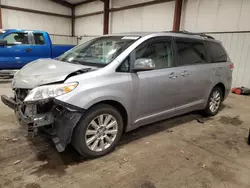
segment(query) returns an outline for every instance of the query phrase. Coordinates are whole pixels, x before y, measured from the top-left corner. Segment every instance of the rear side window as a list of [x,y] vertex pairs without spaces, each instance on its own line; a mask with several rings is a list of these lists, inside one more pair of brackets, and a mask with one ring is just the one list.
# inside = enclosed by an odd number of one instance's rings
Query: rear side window
[[221,45],[220,43],[209,41],[206,42],[206,43],[211,62],[215,63],[218,62],[227,62],[227,55],[225,51]]
[[41,33],[34,33],[34,36],[35,44],[40,45],[44,45],[45,43],[44,35]]
[[177,53],[178,51],[179,59],[179,66],[191,65],[196,64],[202,63],[206,61],[206,55],[204,43],[202,41],[194,40],[188,40],[176,39]]

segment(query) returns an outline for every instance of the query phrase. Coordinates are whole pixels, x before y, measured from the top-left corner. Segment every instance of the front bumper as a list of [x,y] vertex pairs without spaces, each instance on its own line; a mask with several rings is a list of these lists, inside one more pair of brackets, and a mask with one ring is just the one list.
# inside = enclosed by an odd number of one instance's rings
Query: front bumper
[[60,152],[64,151],[66,147],[71,141],[72,134],[75,127],[82,116],[85,110],[55,99],[52,101],[50,101],[52,106],[48,112],[42,113],[37,113],[37,108],[39,104],[39,100],[37,103],[18,104],[15,100],[2,94],[1,99],[3,103],[15,111],[17,118],[22,125],[26,125],[28,128],[28,132],[30,132],[34,135],[37,135],[39,131],[45,132],[49,134],[54,142],[57,149]]

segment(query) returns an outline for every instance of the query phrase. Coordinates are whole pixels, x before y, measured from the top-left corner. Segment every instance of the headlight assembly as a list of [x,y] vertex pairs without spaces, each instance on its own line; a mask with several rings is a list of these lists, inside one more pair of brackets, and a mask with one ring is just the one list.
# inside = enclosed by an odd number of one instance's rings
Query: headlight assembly
[[27,96],[24,101],[24,102],[28,102],[41,100],[44,99],[53,98],[70,92],[74,90],[78,85],[78,83],[76,82],[72,83],[68,83],[62,84],[50,85],[42,86],[32,89]]

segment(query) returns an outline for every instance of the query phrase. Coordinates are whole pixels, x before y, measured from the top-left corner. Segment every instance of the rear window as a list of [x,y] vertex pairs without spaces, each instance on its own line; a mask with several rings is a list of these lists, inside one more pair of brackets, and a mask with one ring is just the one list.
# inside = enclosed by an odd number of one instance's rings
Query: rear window
[[221,45],[220,43],[209,41],[206,42],[206,43],[211,62],[215,63],[218,62],[227,62],[227,55],[225,51]]
[[179,66],[182,66],[196,64],[202,63],[206,61],[206,56],[204,43],[202,41],[196,40],[189,40],[177,39],[176,41],[177,49],[179,56]]
[[44,45],[45,43],[44,35],[41,33],[34,33],[34,36],[35,44],[40,45]]

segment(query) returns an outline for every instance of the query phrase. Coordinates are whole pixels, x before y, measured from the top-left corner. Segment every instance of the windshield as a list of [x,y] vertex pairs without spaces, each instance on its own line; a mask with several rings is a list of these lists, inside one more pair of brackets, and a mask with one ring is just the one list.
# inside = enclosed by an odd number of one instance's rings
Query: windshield
[[67,62],[87,65],[91,64],[95,66],[104,66],[108,64],[112,61],[128,47],[140,37],[135,37],[113,36],[108,36],[106,37],[97,38],[79,45],[68,51],[59,57],[58,60]]

